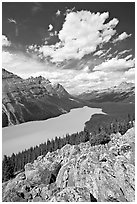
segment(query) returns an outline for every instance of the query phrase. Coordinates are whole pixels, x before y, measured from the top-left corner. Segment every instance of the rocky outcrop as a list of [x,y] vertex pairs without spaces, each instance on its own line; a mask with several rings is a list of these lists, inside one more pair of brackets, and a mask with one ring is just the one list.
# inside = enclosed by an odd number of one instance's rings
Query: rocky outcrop
[[2,112],[2,123],[3,127],[7,126],[35,120],[43,120],[54,117],[58,116],[71,110],[72,108],[81,107],[83,106],[83,103],[76,100],[71,100],[68,92],[60,84],[52,85],[50,81],[41,76],[37,77],[31,77],[27,79],[23,79],[12,73],[2,69],[2,105],[3,103]]
[[33,164],[27,164],[25,167],[25,171],[19,174],[13,179],[7,182],[3,183],[3,201],[16,202],[14,201],[47,202],[131,202],[135,201],[135,129],[134,127],[130,129],[123,135],[119,133],[111,135],[111,140],[108,144],[102,145],[91,146],[89,142],[83,143],[79,145],[74,145],[72,146],[68,144],[59,150],[51,153],[50,152],[45,156],[40,156],[35,160]]

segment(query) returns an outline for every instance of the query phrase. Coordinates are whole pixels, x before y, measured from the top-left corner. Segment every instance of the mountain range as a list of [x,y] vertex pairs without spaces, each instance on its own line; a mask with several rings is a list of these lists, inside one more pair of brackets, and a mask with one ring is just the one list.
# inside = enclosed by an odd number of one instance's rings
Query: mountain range
[[79,99],[85,100],[85,99],[92,102],[117,102],[134,103],[135,101],[135,84],[133,83],[122,82],[122,83],[116,86],[113,86],[109,88],[103,89],[94,90],[90,90],[79,95],[78,96]]
[[[50,147],[50,141],[47,141],[46,145],[42,144],[33,149],[32,147],[27,151],[8,157],[2,162],[7,165],[3,166],[3,174],[10,175],[11,169],[22,162],[23,166],[11,177],[3,182],[2,187],[2,198],[3,202],[135,202],[135,129],[134,118],[132,121],[129,114],[127,123],[125,116],[133,110],[135,94],[135,88],[134,84],[125,82],[111,88],[99,90],[92,90],[77,96],[73,96],[67,92],[61,84],[53,84],[47,79],[41,76],[24,79],[4,69],[2,71],[2,117],[3,127],[18,124],[29,121],[38,120],[43,120],[66,113],[73,108],[82,107],[86,105],[92,107],[100,107],[105,111],[106,115],[94,115],[85,125],[83,137],[81,131],[78,135],[78,141],[75,145],[76,139],[75,134],[72,134],[74,140],[69,140],[69,135],[66,135],[66,143],[57,143],[60,139],[55,138],[56,143],[52,140],[54,148],[58,144],[56,150],[47,149],[47,153],[45,147]],[[25,160],[32,157],[32,153],[34,149],[40,152],[39,156],[25,163]],[[123,117],[122,122],[121,119],[115,123],[114,119],[117,114]],[[45,153],[41,154],[43,149],[38,147],[45,149]],[[11,160],[12,162],[10,167]]]
[[37,77],[31,77],[27,79],[23,79],[20,77],[2,68],[2,126],[5,127],[11,125],[19,124],[25,122],[37,120],[44,120],[50,118],[55,117],[68,112],[73,108],[83,107],[83,106],[87,105],[91,106],[92,102],[98,104],[104,102],[114,102],[135,103],[135,85],[132,83],[123,82],[120,85],[109,88],[97,90],[90,90],[79,95],[71,96],[73,95],[69,94],[61,84],[53,84],[47,79],[41,76]]
[[47,79],[41,76],[37,77],[31,77],[27,79],[23,79],[20,77],[2,68],[2,123],[3,127],[11,125],[18,124],[29,121],[46,119],[60,115],[69,111],[73,108],[82,107],[83,103],[79,100],[69,94],[64,88],[61,84],[53,84]]

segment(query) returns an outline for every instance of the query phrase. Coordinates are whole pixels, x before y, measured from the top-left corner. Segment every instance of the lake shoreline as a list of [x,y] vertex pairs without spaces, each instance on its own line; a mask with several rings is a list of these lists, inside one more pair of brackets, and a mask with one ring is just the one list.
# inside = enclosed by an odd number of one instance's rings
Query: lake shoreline
[[22,151],[31,147],[34,146],[38,145],[46,141],[54,138],[57,136],[58,137],[62,137],[66,135],[67,134],[73,134],[73,133],[82,131],[84,128],[86,121],[90,120],[92,115],[97,114],[104,114],[101,108],[93,108],[86,106],[78,108],[72,109],[67,113],[57,116],[59,117],[50,118],[46,120],[42,121],[33,121],[13,126],[3,128],[2,133],[3,154],[10,155],[14,152],[15,153]]

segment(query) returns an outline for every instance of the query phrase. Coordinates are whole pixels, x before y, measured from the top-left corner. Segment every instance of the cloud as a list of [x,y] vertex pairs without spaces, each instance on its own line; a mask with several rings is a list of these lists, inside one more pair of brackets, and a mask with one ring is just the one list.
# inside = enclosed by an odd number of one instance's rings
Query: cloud
[[104,51],[102,50],[100,50],[96,52],[92,55],[95,56],[101,56],[99,55],[103,54]]
[[134,67],[135,62],[133,61],[135,60],[128,60],[124,58],[123,59],[119,59],[116,57],[114,58],[113,58],[104,62],[101,64],[97,66],[95,66],[93,70],[95,71],[99,71],[112,72],[121,71],[121,72],[125,70],[127,70],[133,67]]
[[110,48],[106,51],[107,50],[100,50],[93,54],[93,56],[99,56],[99,58],[106,56],[110,51],[112,48]]
[[118,53],[118,55],[123,55],[124,54],[132,51],[132,49],[128,49],[130,50],[124,50]]
[[113,48],[109,48],[106,52],[105,54],[108,54],[112,49]]
[[6,47],[11,45],[11,43],[5,35],[2,35],[2,47]]
[[17,24],[16,20],[11,18],[8,18],[8,22],[11,23]]
[[53,25],[51,24],[49,24],[48,31],[51,31],[53,29]]
[[87,66],[83,68],[83,72],[88,72],[86,73],[90,72],[89,66]]
[[125,60],[130,60],[128,59],[132,58],[132,54],[131,54],[127,56],[126,55]]
[[135,81],[135,68],[133,68],[129,69],[128,71],[126,71],[124,75],[126,79],[126,81],[134,83]]
[[112,56],[111,52],[110,54],[106,57],[110,59]]
[[3,65],[2,63],[3,67],[5,67],[5,64],[9,64],[12,60],[12,57],[13,55],[7,51],[2,51],[2,61]]
[[119,38],[114,39],[113,42],[114,43],[119,42],[117,41],[121,41],[131,36],[133,34],[128,34],[125,32],[121,33],[118,37]]
[[48,79],[53,83],[61,83],[69,92],[74,94],[79,93],[83,91],[85,91],[92,86],[96,86],[98,82],[99,83],[104,80],[107,74],[101,71],[91,72],[90,71],[88,66],[87,66],[81,70],[67,69],[61,69],[56,67],[58,66],[48,64],[45,62],[41,62],[34,58],[30,57],[27,56],[22,53],[18,53],[14,54],[7,52],[3,52],[2,55],[2,67],[24,78],[27,78],[31,76],[37,76],[41,75]]
[[60,12],[62,11],[58,10],[57,9],[56,16],[58,16],[62,13]]
[[56,32],[55,30],[54,35],[57,35],[57,31]]
[[109,48],[106,52],[104,49],[104,52],[98,57],[101,58],[106,56],[107,58],[113,55],[111,54],[108,55],[108,54],[111,50],[113,48]]
[[38,70],[42,70],[44,71],[46,65],[44,65],[38,61],[35,57],[35,55],[33,58],[31,54],[31,57],[30,57],[20,52],[14,54],[7,51],[3,51],[2,54],[2,67],[16,74],[17,74],[22,77],[28,77],[33,73],[40,71]]
[[73,12],[75,9],[75,7],[71,8],[67,8],[65,14],[63,15],[67,15],[69,13]]
[[[124,80],[134,80],[134,68],[135,62],[131,55],[122,58],[121,55],[129,52],[129,50],[124,50],[117,54],[118,50],[112,56],[113,47],[104,46],[112,39],[116,32],[115,28],[118,23],[117,19],[108,20],[109,16],[109,12],[99,13],[92,13],[89,11],[80,11],[68,11],[65,17],[65,19],[60,31],[53,31],[53,25],[50,24],[48,28],[48,36],[43,45],[31,45],[27,47],[27,53],[11,53],[7,51],[3,51],[2,56],[2,61],[3,67],[16,74],[24,78],[42,75],[53,83],[60,83],[72,94],[78,94],[93,88],[107,88],[116,85]],[[48,45],[48,40],[52,38],[51,36],[55,36],[59,38],[57,43]],[[5,35],[3,39],[3,46],[10,46],[10,42]],[[124,35],[118,39],[125,39]],[[97,61],[93,61],[95,57]],[[100,58],[104,56],[106,58]]]
[[[40,50],[43,54],[43,57],[51,56],[51,61],[56,63],[66,61],[64,60],[77,59],[81,59],[84,55],[92,53],[96,51],[97,47],[105,43],[107,43],[116,32],[115,28],[119,21],[115,18],[110,21],[107,23],[105,23],[106,19],[110,16],[108,12],[100,13],[92,13],[89,11],[85,11],[81,10],[83,11],[71,12],[66,15],[65,21],[61,29],[58,34],[58,37],[60,41],[54,45],[48,46],[41,46]],[[52,24],[49,28],[49,32],[53,29]]]
[[17,21],[16,20],[12,18],[8,18],[8,22],[11,23],[15,24],[15,36],[18,36],[19,32],[18,30]]
[[[109,16],[109,12],[99,13],[92,13],[89,11],[85,11],[71,11],[66,14],[65,19],[60,31],[54,31],[51,23],[48,28],[49,33],[49,37],[45,39],[44,45],[31,45],[27,47],[27,53],[11,53],[5,50],[2,54],[2,59],[3,67],[16,74],[24,78],[32,76],[37,76],[42,75],[47,78],[53,83],[60,83],[72,94],[82,93],[82,92],[92,88],[107,88],[116,85],[124,80],[133,80],[134,76],[134,68],[135,62],[131,55],[126,56],[125,58],[120,58],[122,54],[128,53],[129,50],[125,50],[118,54],[117,53],[118,51],[115,52],[116,58],[113,52],[113,59],[112,56],[112,52],[113,48],[105,46],[109,42],[116,32],[115,28],[119,21],[115,18],[108,20]],[[54,44],[48,45],[48,41],[50,37],[56,35],[58,38],[58,42]],[[3,38],[5,46],[10,46],[10,42],[5,35]],[[125,33],[122,37],[117,37],[120,39],[125,39]],[[96,55],[96,61],[93,61]],[[104,61],[104,59],[108,59]]]
[[[72,94],[76,94],[81,93],[88,90],[88,89],[105,88],[111,87],[112,85],[116,85],[123,81],[124,80],[133,81],[134,75],[134,68],[126,69],[122,69],[122,71],[119,71],[119,69],[111,70],[107,71],[106,69],[95,70],[91,71],[88,65],[84,66],[83,64],[83,69],[74,69],[74,67],[71,68],[73,69],[65,69],[60,68],[55,65],[44,62],[38,61],[38,57],[37,59],[35,55],[28,56],[22,53],[18,53],[14,54],[7,51],[3,51],[2,54],[2,67],[24,78],[27,78],[31,76],[37,76],[41,75],[48,79],[53,83],[60,83]],[[36,45],[35,48],[37,48]]]

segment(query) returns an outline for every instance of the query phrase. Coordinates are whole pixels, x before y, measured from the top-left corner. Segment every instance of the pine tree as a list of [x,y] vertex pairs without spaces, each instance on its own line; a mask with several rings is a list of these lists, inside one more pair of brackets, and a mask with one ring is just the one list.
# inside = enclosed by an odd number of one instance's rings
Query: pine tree
[[2,181],[4,182],[8,180],[14,176],[14,167],[10,158],[5,155],[4,154],[4,158],[2,162]]

